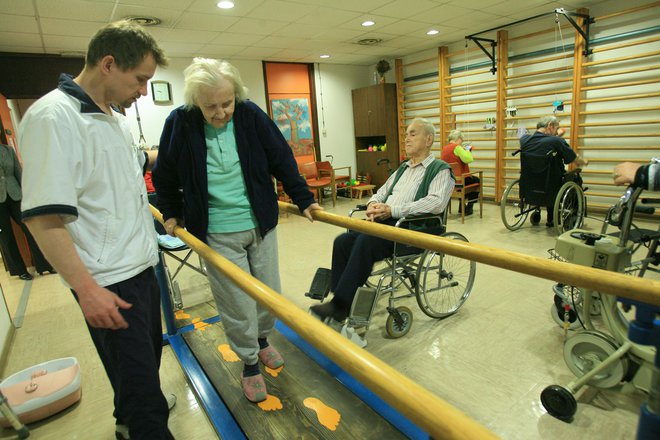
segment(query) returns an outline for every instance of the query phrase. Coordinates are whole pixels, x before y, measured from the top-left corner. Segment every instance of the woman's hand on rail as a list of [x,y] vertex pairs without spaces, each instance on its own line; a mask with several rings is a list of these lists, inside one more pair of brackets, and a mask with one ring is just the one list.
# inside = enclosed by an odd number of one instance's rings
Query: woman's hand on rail
[[174,232],[175,226],[183,226],[183,220],[179,219],[173,217],[171,218],[170,218],[164,222],[164,228],[167,234],[171,236],[174,236]]
[[323,210],[323,209],[318,203],[314,203],[310,205],[303,211],[303,215],[311,222],[315,221],[314,220],[312,215],[312,211],[315,210]]

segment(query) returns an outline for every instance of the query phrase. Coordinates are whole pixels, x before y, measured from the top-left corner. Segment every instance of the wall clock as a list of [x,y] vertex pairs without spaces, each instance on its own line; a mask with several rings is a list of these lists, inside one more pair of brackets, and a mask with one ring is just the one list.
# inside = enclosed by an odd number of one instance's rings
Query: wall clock
[[170,82],[157,80],[155,81],[151,81],[151,87],[152,95],[154,103],[159,104],[172,104],[171,87]]

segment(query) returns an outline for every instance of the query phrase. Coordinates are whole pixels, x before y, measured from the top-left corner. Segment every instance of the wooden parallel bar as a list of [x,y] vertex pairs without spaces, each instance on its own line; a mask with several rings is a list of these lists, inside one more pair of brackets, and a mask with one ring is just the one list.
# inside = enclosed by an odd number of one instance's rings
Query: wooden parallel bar
[[512,85],[507,86],[507,90],[512,90],[521,88],[525,88],[544,85],[551,84],[556,84],[562,82],[567,82],[572,81],[572,78],[561,78],[557,79],[549,80],[544,81],[534,82],[524,84]]
[[445,124],[452,123],[469,124],[474,123],[478,123],[483,122],[483,119],[476,119],[454,120],[455,114],[456,113],[452,113],[448,112],[444,115],[447,117],[452,119],[450,121],[446,121],[444,122]]
[[480,103],[491,102],[495,102],[497,98],[485,98],[483,99],[470,100],[462,101],[451,101],[448,103],[444,105],[446,106],[457,106],[475,104]]
[[[585,61],[584,56],[584,50],[587,46],[587,42],[580,32],[576,29],[574,35],[575,46],[573,61],[572,95],[573,105],[571,109],[570,128],[570,133],[568,140],[575,152],[579,154],[579,150],[580,146],[578,142],[579,129],[578,125],[581,117],[584,117],[580,114],[583,107],[581,101],[586,95],[584,90],[585,82],[583,78]],[[581,7],[577,12],[583,16],[577,18],[577,23],[579,27],[584,33],[588,33],[588,25],[584,16],[589,15],[589,10]],[[571,170],[576,168],[575,164],[568,166]]]
[[610,127],[626,125],[636,125],[655,124],[660,123],[660,119],[652,119],[648,120],[634,120],[626,121],[606,122],[602,122],[580,123],[579,126],[582,127],[606,127],[604,126]]
[[426,63],[431,62],[435,62],[435,59],[432,57],[429,58],[420,60],[419,60],[401,65],[403,66],[401,67],[408,67],[412,66]]
[[[469,439],[474,438],[497,438],[495,435],[443,400],[426,390],[373,355],[353,344],[347,344],[344,337],[292,303],[257,279],[248,274],[219,254],[181,227],[175,227],[174,233],[209,264],[217,269],[251,297],[270,311],[300,336],[315,347],[376,394],[435,438]],[[339,217],[316,209],[313,215],[315,219],[326,223],[339,225],[344,221]],[[300,214],[298,208],[293,205],[281,203],[279,209]],[[151,213],[162,223],[162,215],[151,205]],[[390,231],[377,228],[376,233],[390,235]],[[360,222],[360,220],[345,218],[352,222]],[[384,225],[368,225],[381,227],[392,228]]]
[[606,72],[588,75],[584,75],[583,78],[587,79],[594,78],[599,78],[608,76],[612,76],[626,74],[643,72],[653,70],[660,70],[660,65],[654,65],[650,66],[642,66],[630,69],[626,69]]
[[447,93],[444,86],[448,83],[450,74],[450,64],[447,46],[442,46],[438,48],[437,62],[439,75],[438,80],[438,88],[439,92],[438,96],[439,102],[440,122],[440,137],[441,135],[440,145],[444,145],[444,143],[447,138],[450,131],[455,128],[455,117],[452,125],[448,126],[445,122],[445,114],[446,110],[445,105],[449,100],[446,95]]
[[504,137],[506,124],[507,92],[508,52],[509,42],[507,30],[500,30],[497,34],[497,56],[498,60],[497,81],[496,121],[495,160],[496,169],[495,170],[495,196],[497,199],[501,198],[501,184],[503,181],[503,173],[500,171],[503,164],[502,158],[505,144]]
[[610,109],[598,110],[586,111],[582,112],[583,115],[600,114],[625,113],[632,112],[651,111],[655,111],[660,110],[660,106],[655,106],[653,107],[644,107],[626,108]]
[[[492,89],[474,90],[468,90],[467,94],[469,94],[469,96],[490,93],[495,93],[496,89],[494,88],[490,88]],[[461,93],[450,94],[446,95],[448,98],[455,97],[462,97],[466,96],[466,92],[465,91]]]
[[476,85],[483,84],[496,83],[496,80],[481,80],[483,81],[464,82],[466,83],[456,84],[451,84],[444,86],[447,89]]
[[474,70],[466,72],[448,76],[446,79],[450,80],[451,79],[459,78],[469,76],[473,76],[485,73],[489,73],[491,71],[487,68],[484,69]]
[[646,39],[641,40],[629,41],[623,43],[606,45],[594,48],[593,51],[595,53],[624,48],[628,47],[637,46],[644,44],[652,43],[653,42],[660,41],[660,36],[655,37],[651,37]]
[[511,95],[508,96],[508,99],[520,99],[525,98],[545,96],[552,95],[557,95],[571,92],[571,89],[561,89],[563,90],[559,90],[531,93],[529,94]]
[[508,80],[524,78],[525,77],[540,75],[551,73],[559,72],[573,69],[572,65],[561,67],[555,68],[542,70],[531,72],[512,75],[507,75]]
[[409,100],[404,98],[404,104],[422,102],[437,101],[437,97],[435,96],[431,98],[425,98],[413,99]]
[[[549,105],[546,103],[538,103],[536,104],[529,104],[517,105],[518,110],[522,109],[535,108],[546,107]],[[563,100],[565,108],[567,106],[571,106],[572,104],[572,100],[570,99],[565,99],[567,100]]]
[[[523,120],[538,119],[542,117],[548,115],[545,113],[541,113],[543,114],[536,114],[521,116],[507,116],[506,119],[511,121],[516,120]],[[565,117],[570,115],[570,113],[561,113],[563,114],[556,116],[559,118]]]
[[438,90],[435,86],[434,88],[427,89],[409,92],[407,92],[406,91],[405,96],[417,95],[418,94],[430,93],[434,92]]
[[592,163],[618,163],[627,161],[630,162],[640,163],[644,164],[649,162],[649,159],[642,159],[620,158],[589,158],[589,162]]
[[[556,27],[553,27],[541,30],[531,33],[510,38],[508,41],[513,42],[538,36],[553,32],[555,31]],[[566,24],[561,25],[561,29],[570,29],[572,26],[568,23],[564,23]]]
[[621,11],[601,16],[596,18],[597,21],[601,21],[627,14],[637,12],[655,7],[660,6],[660,2],[649,3],[649,4],[624,10],[625,11]]
[[410,107],[405,107],[402,109],[404,112],[408,112],[420,110],[437,109],[438,106],[436,105],[432,105],[428,106]]
[[607,59],[598,60],[585,63],[584,62],[585,66],[594,66],[604,64],[609,64],[622,61],[643,59],[644,58],[660,55],[660,51],[655,51],[653,52],[649,52],[638,54],[620,57]]
[[583,100],[583,103],[598,102],[604,102],[624,100],[631,99],[636,99],[651,98],[660,96],[660,92],[654,92],[656,93],[629,94],[613,97],[593,98]]
[[427,80],[423,81],[409,81],[405,83],[404,83],[403,87],[405,88],[412,87],[416,87],[421,85],[432,84],[437,84],[437,80]]
[[530,65],[539,64],[547,62],[552,61],[563,59],[572,58],[572,53],[565,53],[567,54],[556,55],[548,57],[542,58],[537,58],[530,61],[522,61],[517,63],[513,63],[509,64],[508,68],[517,68]]
[[582,149],[587,150],[624,150],[622,151],[628,150],[632,151],[641,150],[660,150],[660,146],[636,146],[632,147],[610,146],[583,146]]
[[586,134],[581,134],[577,136],[580,138],[624,138],[647,137],[660,137],[660,133],[631,133],[627,133],[609,134],[591,134],[593,133]]
[[[458,111],[448,112],[445,114],[449,115],[470,114],[474,114],[491,113],[495,112],[495,108],[491,108],[487,109],[481,109],[469,111]],[[481,120],[477,120],[475,121],[479,121]]]
[[[594,290],[603,293],[620,296],[642,302],[660,306],[660,281],[647,278],[638,278],[620,273],[531,256],[473,243],[461,242],[408,230],[395,230],[391,226],[340,216],[319,210],[315,210],[311,213],[316,220],[402,243],[451,255],[485,264],[558,282]],[[279,202],[280,207],[301,216],[297,206]],[[441,418],[436,415],[434,422],[438,423]],[[403,405],[394,405],[397,409]],[[418,403],[417,408],[424,406]],[[353,372],[354,367],[348,370]]]
[[652,84],[657,84],[658,80],[656,79],[649,79],[647,80],[643,80],[626,82],[620,83],[608,84],[589,86],[584,87],[584,90],[589,90],[608,89],[622,87],[626,87],[639,85]]

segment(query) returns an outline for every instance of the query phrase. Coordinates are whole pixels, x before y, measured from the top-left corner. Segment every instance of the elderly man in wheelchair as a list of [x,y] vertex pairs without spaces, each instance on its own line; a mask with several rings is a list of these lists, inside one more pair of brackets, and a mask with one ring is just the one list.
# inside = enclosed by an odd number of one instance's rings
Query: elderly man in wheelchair
[[558,119],[554,116],[547,116],[540,119],[537,124],[537,129],[532,135],[523,135],[520,139],[520,149],[512,154],[521,153],[521,174],[519,179],[511,183],[505,190],[501,203],[501,213],[503,222],[508,229],[515,230],[520,228],[531,211],[531,224],[539,224],[541,219],[541,207],[545,206],[547,210],[546,226],[556,228],[557,234],[581,226],[585,210],[585,205],[581,179],[579,174],[581,169],[577,168],[567,173],[563,165],[574,164],[581,167],[588,162],[578,157],[562,137],[564,130],[560,128]]
[[[413,216],[424,214],[423,223],[433,222],[428,216],[435,217],[435,233],[445,232],[441,214],[445,211],[450,198],[455,180],[449,164],[434,158],[430,151],[435,135],[435,130],[432,124],[425,119],[417,118],[407,128],[405,140],[405,149],[409,157],[368,202],[366,206],[357,209],[365,211],[367,220],[394,226],[406,223]],[[355,311],[354,299],[358,290],[368,281],[375,263],[397,254],[409,254],[410,248],[402,252],[394,250],[402,250],[402,245],[388,240],[353,231],[349,231],[338,236],[334,241],[332,261],[332,270],[327,272],[328,289],[335,293],[331,301],[310,307],[310,311],[322,320],[329,323],[330,319],[341,322]],[[400,284],[406,278],[408,290],[415,289],[420,281],[415,279],[415,274],[411,272],[410,265],[391,270],[393,284],[397,278]],[[320,296],[308,295],[322,300],[327,291]],[[416,249],[416,256],[421,253],[422,249]],[[370,315],[370,311],[366,310],[363,315]],[[373,306],[365,307],[373,312]],[[379,293],[375,292],[372,296],[377,297]],[[310,294],[314,290],[314,282]],[[378,285],[382,285],[382,278]]]

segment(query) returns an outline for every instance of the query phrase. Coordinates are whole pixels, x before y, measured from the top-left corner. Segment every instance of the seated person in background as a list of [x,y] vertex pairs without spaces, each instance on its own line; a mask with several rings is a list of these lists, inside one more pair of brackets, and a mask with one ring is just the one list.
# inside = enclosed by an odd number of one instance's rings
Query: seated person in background
[[[450,167],[447,163],[434,158],[430,151],[435,135],[434,126],[425,119],[417,118],[406,129],[405,148],[408,158],[368,202],[366,213],[368,220],[390,225],[394,225],[399,218],[410,215],[427,213],[440,214],[445,210],[453,190],[455,180]],[[371,272],[374,263],[392,255],[394,247],[394,242],[354,231],[350,231],[335,238],[333,248],[331,290],[335,294],[331,301],[311,307],[311,311],[322,319],[329,317],[341,322],[348,316],[357,288],[363,285]]]
[[643,165],[630,162],[626,162],[619,164],[614,168],[613,175],[614,183],[617,185],[631,184],[635,187],[639,188],[643,188],[650,191],[658,191],[660,188],[660,159],[654,158],[650,164]]
[[[562,157],[564,164],[569,164],[574,163],[578,166],[587,165],[587,161],[578,157],[565,140],[561,137],[566,132],[560,126],[559,120],[554,116],[545,116],[538,121],[537,126],[537,130],[532,134],[523,135],[520,139],[521,152],[527,154],[542,156],[555,151]],[[546,226],[550,227],[554,226],[552,215],[554,206],[547,206],[547,219]]]
[[[452,130],[448,137],[448,144],[443,147],[441,153],[441,159],[448,163],[457,163],[461,165],[461,174],[470,173],[469,163],[473,162],[472,149],[472,145],[462,145],[464,140],[462,132],[458,130]],[[465,207],[459,206],[459,214],[463,208],[466,216],[473,214],[473,205],[478,198],[479,192],[472,192],[467,195],[468,199]],[[468,185],[480,182],[479,178],[475,176],[465,176],[463,185]]]

